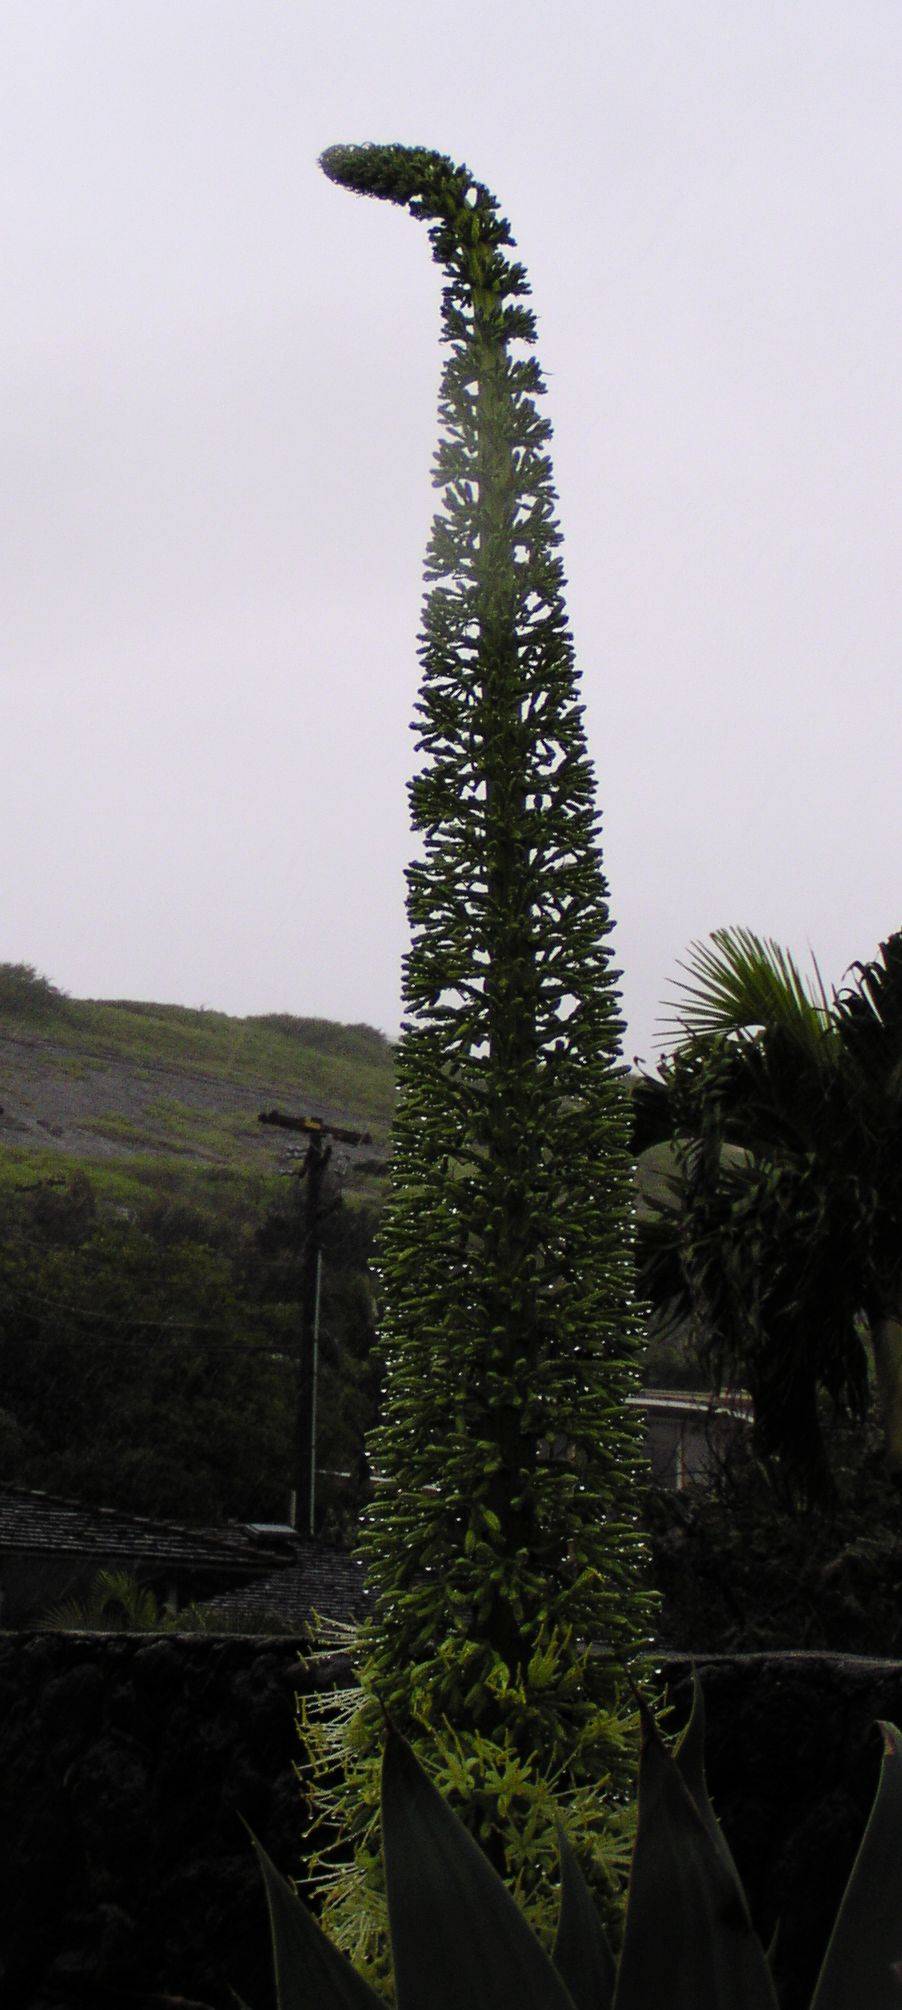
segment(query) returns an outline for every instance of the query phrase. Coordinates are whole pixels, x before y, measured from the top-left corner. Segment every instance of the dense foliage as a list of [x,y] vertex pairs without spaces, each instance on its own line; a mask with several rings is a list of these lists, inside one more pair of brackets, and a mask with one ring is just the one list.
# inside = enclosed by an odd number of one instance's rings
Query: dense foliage
[[[409,951],[390,1192],[381,1244],[382,1339],[388,1360],[385,1408],[371,1451],[381,1481],[363,1524],[362,1549],[376,1608],[362,1640],[363,1701],[319,1760],[345,1759],[343,1783],[324,1807],[356,1849],[325,1894],[330,1931],[364,1961],[376,1948],[384,1915],[375,1827],[382,1707],[408,1730],[430,1729],[452,1798],[528,1904],[542,1909],[556,1871],[555,1819],[562,1810],[601,1884],[622,1865],[628,1795],[636,1728],[621,1665],[648,1637],[651,1608],[636,1510],[642,1475],[641,1426],[624,1402],[636,1384],[641,1341],[633,1294],[633,1197],[628,1105],[594,790],[565,612],[547,424],[534,403],[542,391],[525,270],[506,255],[512,237],[494,199],[465,169],[420,148],[332,148],[322,162],[333,181],[405,206],[428,223],[435,258],[444,270],[441,434],[434,475],[443,497],[430,540],[415,731],[423,762],[409,793],[422,851],[408,873]],[[597,1777],[608,1779],[608,1810],[596,1801]]]
[[652,1550],[654,1580],[662,1595],[660,1636],[662,1652],[714,1653],[807,1650],[902,1659],[902,1501],[883,1463],[879,1431],[837,1425],[825,1418],[823,1426],[834,1490],[829,1500],[801,1501],[776,1486],[769,1465],[757,1456],[745,1433],[738,1435],[721,1465],[705,1484],[678,1491],[651,1488],[643,1510]]
[[[235,1221],[157,1197],[131,1220],[100,1210],[90,1181],[83,1172],[0,1197],[0,1474],[3,1480],[148,1515],[204,1523],[235,1519],[284,1519],[287,1512],[300,1270],[300,1231],[295,1183],[257,1220]],[[372,1348],[372,1296],[366,1268],[373,1223],[368,1210],[338,1206],[322,1225],[326,1251],[320,1386],[321,1466],[358,1470],[379,1376]]]
[[827,1498],[834,1487],[823,1423],[832,1414],[863,1424],[878,1398],[889,1468],[902,1474],[902,934],[891,936],[873,962],[854,966],[851,982],[831,996],[811,994],[787,952],[742,930],[723,930],[693,955],[677,1016],[680,1038],[657,1078],[645,1078],[634,1091],[636,1149],[669,1137],[675,1148],[673,1187],[642,1224],[643,1285],[658,1307],[690,1322],[712,1384],[742,1383],[754,1397],[757,1447],[789,1490],[811,1499]]
[[13,1017],[37,1021],[66,1014],[68,1006],[66,995],[45,976],[37,971],[34,966],[22,963],[0,963],[0,1012]]

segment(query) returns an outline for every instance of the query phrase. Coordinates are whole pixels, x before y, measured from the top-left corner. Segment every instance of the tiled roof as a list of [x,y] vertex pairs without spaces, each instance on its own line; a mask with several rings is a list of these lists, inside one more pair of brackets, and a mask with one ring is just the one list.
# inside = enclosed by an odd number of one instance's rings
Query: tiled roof
[[362,1566],[343,1549],[298,1539],[295,1561],[272,1575],[256,1581],[246,1592],[234,1591],[204,1602],[203,1609],[228,1613],[237,1610],[248,1615],[268,1613],[289,1621],[300,1630],[305,1627],[314,1611],[323,1618],[350,1624],[364,1616],[367,1602]]
[[56,1555],[71,1554],[121,1558],[130,1564],[166,1562],[178,1567],[248,1575],[276,1568],[290,1559],[291,1552],[274,1540],[268,1541],[245,1528],[195,1529],[134,1515],[113,1508],[95,1507],[44,1492],[0,1485],[0,1561],[4,1554]]

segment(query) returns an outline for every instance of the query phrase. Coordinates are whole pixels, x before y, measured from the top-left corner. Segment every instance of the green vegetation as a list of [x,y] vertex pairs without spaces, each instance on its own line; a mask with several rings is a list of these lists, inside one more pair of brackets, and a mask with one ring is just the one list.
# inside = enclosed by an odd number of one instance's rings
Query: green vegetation
[[809,1651],[902,1659],[902,1500],[883,1462],[879,1430],[824,1422],[824,1433],[834,1490],[830,1500],[804,1501],[775,1488],[773,1475],[744,1432],[737,1437],[712,1477],[679,1493],[667,1488],[651,1488],[643,1513],[652,1549],[654,1580],[662,1596],[659,1638],[667,1649],[695,1654]]
[[244,1610],[234,1601],[227,1612],[201,1608],[195,1603],[173,1612],[129,1570],[100,1570],[84,1600],[67,1600],[44,1611],[37,1623],[39,1630],[75,1632],[174,1633],[224,1633],[285,1634],[297,1631],[293,1622],[277,1614],[262,1612],[253,1605]]
[[28,1023],[36,1022],[42,1024],[51,1019],[61,1025],[67,1024],[71,1010],[71,1004],[65,994],[30,964],[0,964],[0,1014]]
[[787,1496],[826,1501],[836,1494],[825,1433],[830,1418],[849,1419],[861,1430],[877,1399],[889,1472],[902,1478],[902,933],[890,937],[874,962],[854,966],[853,983],[827,997],[822,985],[810,991],[788,952],[741,929],[719,931],[708,946],[695,946],[675,1018],[681,1037],[658,1077],[641,1080],[633,1095],[636,1149],[667,1138],[674,1146],[675,1166],[669,1193],[654,1195],[641,1227],[644,1284],[660,1313],[690,1320],[710,1385],[741,1382],[754,1398],[756,1446]]
[[176,1199],[215,1222],[225,1218],[239,1223],[251,1222],[280,1191],[282,1183],[273,1173],[247,1172],[242,1165],[211,1165],[185,1155],[179,1158],[129,1150],[116,1157],[99,1160],[69,1158],[54,1150],[26,1147],[0,1152],[0,1197],[31,1192],[40,1184],[64,1189],[72,1178],[89,1177],[101,1214],[124,1218],[134,1215],[155,1200],[170,1201]]
[[[375,1158],[381,1157],[395,1099],[395,1049],[374,1028],[280,1014],[244,1019],[176,1006],[69,999],[28,966],[0,965],[0,1029],[4,1082],[0,1099],[6,1106],[0,1131],[0,1196],[82,1172],[89,1176],[101,1213],[140,1212],[153,1196],[177,1199],[207,1216],[210,1229],[225,1218],[249,1226],[280,1191],[277,1171],[287,1138],[257,1122],[260,1110],[317,1111],[337,1122],[373,1131]],[[380,1182],[349,1165],[347,1190],[371,1205],[379,1204]],[[32,1125],[24,1134],[15,1120]]]
[[416,1740],[428,1737],[447,1793],[536,1920],[549,1922],[561,1817],[612,1913],[630,1837],[629,1789],[637,1724],[622,1665],[647,1642],[654,1600],[643,1588],[641,1425],[624,1401],[637,1384],[642,1335],[633,1296],[629,1113],[594,791],[565,611],[546,423],[533,402],[544,388],[536,362],[517,353],[536,338],[524,269],[505,255],[512,236],[489,192],[440,155],[403,147],[332,148],[322,165],[335,182],[404,205],[429,223],[434,255],[446,274],[437,484],[444,493],[429,547],[416,732],[425,763],[411,785],[412,819],[424,852],[407,874],[411,931],[389,1198],[381,1240],[381,1333],[387,1356],[386,1406],[371,1449],[379,1479],[360,1540],[376,1608],[361,1637],[361,1697],[332,1722],[306,1724],[313,1753],[315,1810],[338,1839],[339,1863],[321,1854],[328,1931],[374,1974],[385,1960],[384,1899],[376,1838],[382,1710]]
[[[0,1473],[5,1481],[148,1515],[210,1525],[228,1519],[285,1519],[288,1503],[301,1275],[301,1232],[296,1181],[254,1195],[227,1182],[215,1207],[205,1184],[202,1207],[192,1207],[180,1187],[134,1186],[126,1212],[110,1210],[94,1181],[80,1172],[67,1181],[49,1179],[0,1190]],[[342,1204],[334,1187],[323,1235],[325,1257],[319,1402],[321,1468],[354,1473],[354,1485],[330,1502],[323,1532],[339,1535],[361,1498],[363,1437],[372,1415],[380,1370],[374,1348],[372,1294],[367,1269],[374,1219],[369,1208]]]
[[[639,1812],[622,1951],[616,1964],[577,1860],[561,1834],[559,1899],[554,1944],[547,1954],[481,1850],[427,1777],[408,1742],[389,1726],[381,1769],[381,1827],[397,2010],[428,2003],[431,2010],[458,2010],[471,2003],[485,2010],[709,2010],[778,2010],[769,1960],[754,1930],[732,1854],[711,1806],[704,1767],[704,1719],[700,1685],[694,1681],[691,1719],[674,1753],[667,1752],[648,1709],[643,1709],[643,1746],[639,1771]],[[894,2010],[898,2002],[898,1924],[902,1900],[902,1737],[893,1724],[882,1722],[883,1758],[877,1792],[815,1987],[810,2010]],[[314,2000],[318,2010],[377,2010],[381,2000],[332,1945],[252,1836],[266,1887],[280,2010],[297,2010]]]
[[391,1116],[394,1093],[393,1049],[389,1041],[373,1028],[276,1013],[238,1019],[219,1012],[137,1001],[71,1000],[27,965],[0,965],[0,1032],[12,1036],[31,1033],[49,1044],[41,1051],[41,1068],[60,1069],[70,1077],[84,1070],[100,1071],[106,1062],[127,1065],[139,1080],[143,1069],[179,1068],[216,1080],[247,1082],[253,1096],[267,1083],[276,1095],[306,1095],[352,1113],[363,1123],[384,1124]]
[[[287,1135],[258,1125],[260,1109],[320,1110],[352,1125],[373,1127],[378,1157],[395,1096],[393,1049],[375,1029],[278,1014],[242,1020],[176,1006],[71,1000],[28,966],[0,966],[0,1032],[5,1042],[5,1118],[59,1119],[0,1150],[0,1479],[150,1515],[207,1523],[230,1518],[284,1518],[287,1512],[301,1277],[298,1182],[278,1177]],[[380,1185],[336,1158],[323,1237],[325,1254],[318,1414],[320,1472],[351,1473],[346,1487],[320,1486],[321,1531],[338,1538],[354,1519],[365,1489],[364,1435],[373,1418],[379,1380],[368,1264]]]

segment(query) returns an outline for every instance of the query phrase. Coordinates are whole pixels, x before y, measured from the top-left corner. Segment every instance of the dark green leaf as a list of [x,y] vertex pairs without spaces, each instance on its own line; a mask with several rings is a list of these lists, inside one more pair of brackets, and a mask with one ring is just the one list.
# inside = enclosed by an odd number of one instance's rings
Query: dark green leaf
[[761,1946],[751,1926],[744,1896],[670,1754],[666,1750],[647,1711],[643,1707],[643,1742],[639,1786],[639,1815],[623,1947],[614,2002],[616,2010],[777,2010],[777,2001]]
[[278,2010],[386,2010],[383,2002],[330,1942],[251,1832],[264,1880],[271,1927]]
[[383,1848],[398,2010],[510,2010],[575,2010],[571,1999],[552,1962],[536,1940],[513,1899],[479,1847],[425,1775],[406,1740],[391,1730],[386,1743],[382,1779]]
[[567,1988],[577,2010],[608,2010],[613,2003],[617,1967],[602,1928],[597,1907],[563,1829],[558,1829],[561,1870],[561,1905],[552,1959]]
[[738,1891],[745,1902],[738,1871],[724,1833],[715,1815],[708,1793],[704,1761],[705,1713],[703,1694],[697,1671],[693,1665],[692,1686],[692,1705],[689,1720],[674,1750],[675,1763]]
[[898,2010],[902,2002],[902,1756],[900,1732],[890,1722],[881,1722],[884,1750],[878,1788],[866,1828],[837,1917],[810,2010]]

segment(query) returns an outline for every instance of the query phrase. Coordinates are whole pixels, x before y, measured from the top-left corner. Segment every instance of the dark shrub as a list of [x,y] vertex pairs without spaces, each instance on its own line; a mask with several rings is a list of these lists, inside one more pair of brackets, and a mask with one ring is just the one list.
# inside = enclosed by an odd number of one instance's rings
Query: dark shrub
[[772,1648],[902,1656],[902,1494],[883,1468],[878,1433],[865,1437],[849,1428],[829,1434],[838,1487],[835,1501],[804,1508],[781,1496],[744,1437],[734,1445],[709,1487],[692,1486],[679,1494],[659,1487],[650,1494],[646,1516],[654,1554],[653,1576],[664,1597],[660,1635],[667,1648],[698,1652],[756,1651]]

